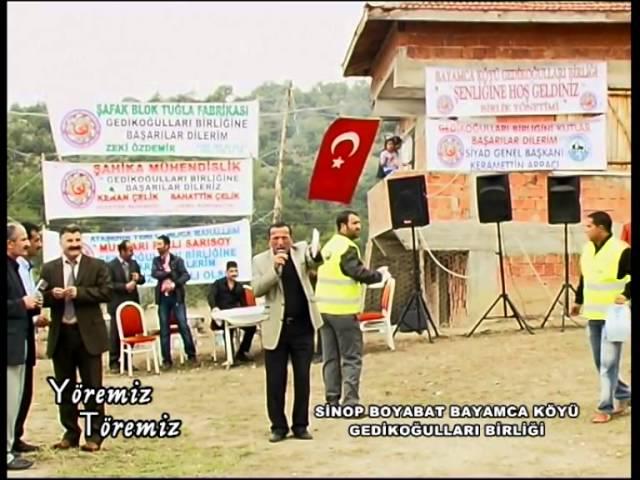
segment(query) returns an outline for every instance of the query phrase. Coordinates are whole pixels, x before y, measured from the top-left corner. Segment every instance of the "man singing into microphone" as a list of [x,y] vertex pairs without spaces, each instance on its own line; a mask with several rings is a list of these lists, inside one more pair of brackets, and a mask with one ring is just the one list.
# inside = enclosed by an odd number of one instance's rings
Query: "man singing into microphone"
[[313,258],[306,242],[292,243],[291,227],[284,223],[275,223],[268,228],[270,249],[253,257],[252,287],[256,297],[265,296],[270,317],[262,323],[267,390],[267,406],[271,427],[270,442],[278,442],[285,439],[289,431],[289,425],[284,411],[287,380],[287,365],[290,357],[293,367],[295,396],[291,429],[295,438],[307,440],[313,438],[308,430],[308,418],[310,387],[310,370],[313,353],[314,330],[322,326],[322,318],[313,300],[313,291],[309,278],[309,270],[318,266],[323,260],[319,253]]

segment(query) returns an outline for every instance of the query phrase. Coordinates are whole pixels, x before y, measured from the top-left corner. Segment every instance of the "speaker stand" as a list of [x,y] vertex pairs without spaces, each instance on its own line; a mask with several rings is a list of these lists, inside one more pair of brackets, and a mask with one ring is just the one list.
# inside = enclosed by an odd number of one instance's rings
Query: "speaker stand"
[[[399,320],[393,333],[394,338],[401,325],[405,325],[408,329],[407,332],[415,331],[421,335],[425,329],[430,343],[433,343],[429,325],[433,328],[435,336],[439,338],[439,333],[434,322],[421,292],[419,272],[419,264],[418,253],[416,247],[416,242],[415,225],[411,225],[412,240],[413,272],[414,290],[408,302],[403,309]],[[410,307],[415,304],[417,317],[417,329],[411,328],[406,322]],[[426,320],[422,318],[424,313]],[[422,329],[423,324],[425,328]]]
[[569,283],[569,260],[568,237],[568,224],[564,222],[564,282],[549,309],[544,319],[539,328],[543,329],[560,300],[563,297],[562,307],[563,307],[561,326],[561,332],[564,332],[566,318],[571,319],[569,305],[570,302],[569,297],[570,290],[576,295],[576,289]]
[[[529,334],[535,334],[529,325],[528,325],[511,300],[506,291],[506,284],[505,279],[501,229],[500,222],[497,222],[498,251],[500,271],[501,287],[501,292],[480,319],[466,336],[470,337],[485,319],[506,318],[514,318],[518,324],[521,330],[526,329]],[[503,303],[503,315],[490,317],[488,315],[498,303],[501,299]],[[511,307],[512,315],[507,314],[507,306]]]

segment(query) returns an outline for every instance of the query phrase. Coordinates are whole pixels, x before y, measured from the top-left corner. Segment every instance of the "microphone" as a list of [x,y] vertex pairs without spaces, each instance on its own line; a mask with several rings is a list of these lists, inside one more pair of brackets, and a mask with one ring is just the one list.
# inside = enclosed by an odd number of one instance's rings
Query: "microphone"
[[[287,250],[285,249],[279,248],[281,249],[276,249],[276,254],[287,254]],[[280,275],[282,274],[282,270],[283,266],[282,265],[278,265],[276,268],[276,272]]]
[[42,303],[44,299],[43,294],[44,290],[47,288],[48,284],[45,279],[40,279],[37,283],[33,295]]

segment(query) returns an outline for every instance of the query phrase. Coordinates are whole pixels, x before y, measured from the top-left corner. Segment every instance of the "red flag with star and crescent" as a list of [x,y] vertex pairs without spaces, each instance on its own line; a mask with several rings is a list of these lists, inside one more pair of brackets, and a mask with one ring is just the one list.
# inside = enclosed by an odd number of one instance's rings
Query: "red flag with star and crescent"
[[326,131],[319,149],[310,182],[308,196],[309,200],[323,200],[349,204],[352,198],[367,160],[373,147],[380,124],[380,119],[337,118]]

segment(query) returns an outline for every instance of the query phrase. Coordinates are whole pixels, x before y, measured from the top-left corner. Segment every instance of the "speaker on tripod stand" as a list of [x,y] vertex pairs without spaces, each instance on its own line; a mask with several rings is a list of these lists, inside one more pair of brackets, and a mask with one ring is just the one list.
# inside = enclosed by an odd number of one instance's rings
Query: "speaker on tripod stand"
[[[471,336],[485,319],[502,318],[514,318],[521,329],[526,329],[530,334],[534,333],[517,309],[507,293],[505,280],[501,223],[512,221],[512,211],[509,178],[507,174],[478,176],[476,181],[477,191],[478,213],[480,223],[496,223],[497,234],[501,292],[467,335]],[[503,315],[490,317],[488,316],[494,308],[502,300]],[[507,306],[513,313],[507,314]]]
[[547,180],[547,197],[548,223],[551,225],[564,224],[564,282],[539,328],[543,329],[562,297],[562,312],[561,331],[564,331],[565,319],[570,318],[569,293],[571,290],[575,296],[576,291],[569,281],[569,259],[568,236],[568,224],[576,224],[581,222],[580,184],[580,176],[549,176]]
[[[426,329],[430,343],[432,339],[429,324],[433,329],[436,336],[440,336],[421,292],[419,272],[419,260],[416,245],[416,227],[428,226],[430,222],[425,177],[421,175],[387,180],[391,219],[393,229],[411,228],[412,242],[413,286],[414,291],[404,308],[394,331],[394,336],[399,330],[403,332],[415,332],[422,334]],[[415,308],[415,318],[413,314]]]

